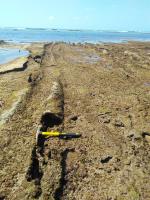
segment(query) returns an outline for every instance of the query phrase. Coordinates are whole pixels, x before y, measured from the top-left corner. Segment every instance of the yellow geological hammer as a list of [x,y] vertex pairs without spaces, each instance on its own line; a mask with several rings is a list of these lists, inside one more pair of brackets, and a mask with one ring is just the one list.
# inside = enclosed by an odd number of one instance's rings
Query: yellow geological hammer
[[56,131],[50,131],[46,132],[42,131],[39,129],[38,128],[36,135],[36,142],[37,144],[42,140],[45,138],[53,137],[57,137],[61,139],[68,139],[77,138],[81,137],[81,134],[79,133],[67,133]]
[[67,133],[56,131],[51,131],[49,132],[41,132],[42,135],[46,137],[57,137],[66,139],[69,138],[77,138],[81,137],[81,134],[79,133]]

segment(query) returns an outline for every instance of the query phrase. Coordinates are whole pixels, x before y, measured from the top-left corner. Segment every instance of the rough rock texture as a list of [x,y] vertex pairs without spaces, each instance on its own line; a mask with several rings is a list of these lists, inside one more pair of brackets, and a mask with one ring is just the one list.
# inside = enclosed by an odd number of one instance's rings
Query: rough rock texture
[[[0,199],[17,200],[23,199],[56,200],[150,200],[150,129],[149,125],[150,115],[150,43],[137,43],[133,42],[124,44],[103,44],[99,45],[87,44],[76,44],[54,43],[43,46],[34,44],[30,50],[32,55],[29,59],[27,68],[22,72],[11,72],[7,74],[1,75],[0,84],[1,94],[0,99],[2,103],[0,109],[0,114],[9,109],[18,98],[16,94],[19,91],[26,88],[30,91],[26,97],[20,104],[18,108],[7,122],[0,127],[0,134],[1,138],[0,143],[1,150],[0,161]],[[61,117],[60,124],[51,124],[47,129],[57,129],[68,132],[77,132],[82,133],[82,137],[77,139],[63,140],[56,138],[47,139],[43,141],[42,151],[39,152],[35,143],[35,134],[38,126],[45,112],[51,112]],[[30,74],[32,74],[31,79],[35,74],[35,83],[28,81]],[[42,59],[37,61],[35,58]]]

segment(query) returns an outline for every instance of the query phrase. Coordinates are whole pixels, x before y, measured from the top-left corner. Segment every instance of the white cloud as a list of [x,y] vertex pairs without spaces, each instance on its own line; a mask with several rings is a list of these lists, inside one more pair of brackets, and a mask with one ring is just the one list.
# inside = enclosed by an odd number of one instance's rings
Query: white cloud
[[49,18],[49,21],[54,21],[55,19],[55,17],[53,16],[49,16],[48,20]]

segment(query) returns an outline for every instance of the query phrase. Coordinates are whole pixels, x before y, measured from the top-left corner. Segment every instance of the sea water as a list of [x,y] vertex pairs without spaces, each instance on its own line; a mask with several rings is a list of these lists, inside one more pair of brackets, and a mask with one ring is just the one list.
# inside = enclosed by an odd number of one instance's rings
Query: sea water
[[[91,43],[112,42],[136,41],[150,41],[150,33],[127,31],[104,31],[76,30],[51,29],[33,28],[0,28],[0,40],[3,40],[9,42],[21,43],[42,42],[56,42],[60,41],[69,42],[73,42],[77,43],[78,42],[83,43],[87,42]],[[18,56],[22,54],[18,53],[20,54],[15,54],[15,50],[13,53],[10,49],[10,54],[12,55],[9,55],[8,51],[0,51],[0,61],[5,61],[5,59],[18,55]]]
[[17,49],[12,49],[0,48],[0,64],[4,64],[13,60],[19,57],[26,56],[28,56],[29,52],[28,54],[28,51],[21,50]]
[[0,28],[0,40],[3,40],[11,42],[19,42],[23,43],[38,42],[60,41],[69,42],[82,42],[80,43],[89,42],[95,43],[102,42],[115,42],[132,41],[130,40],[139,41],[150,41],[150,33],[125,31],[118,32],[116,31],[94,31],[86,30],[88,31],[78,30],[74,30],[46,29],[42,29],[20,28]]

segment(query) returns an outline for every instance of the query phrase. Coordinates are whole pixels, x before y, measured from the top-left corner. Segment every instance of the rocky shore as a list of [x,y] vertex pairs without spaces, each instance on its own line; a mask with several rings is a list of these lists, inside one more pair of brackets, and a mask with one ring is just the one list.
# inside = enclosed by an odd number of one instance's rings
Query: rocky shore
[[[150,194],[149,188],[150,184],[150,66],[150,42],[135,42],[112,44],[114,43],[92,44],[70,44],[59,42],[57,43],[35,43],[28,45],[17,46],[20,48],[28,50],[31,54],[26,58],[21,58],[0,67],[0,146],[1,150],[0,159],[0,200],[30,200],[34,199],[45,200],[139,200],[150,200]],[[77,132],[82,134],[82,138],[66,140],[57,138],[50,138],[43,141],[42,145],[42,153],[39,155],[36,150],[36,132],[41,120],[44,111],[52,112],[61,118],[60,123],[53,122],[53,127],[47,127],[49,131],[51,129],[69,132]],[[5,47],[9,44],[1,43],[0,47]]]

